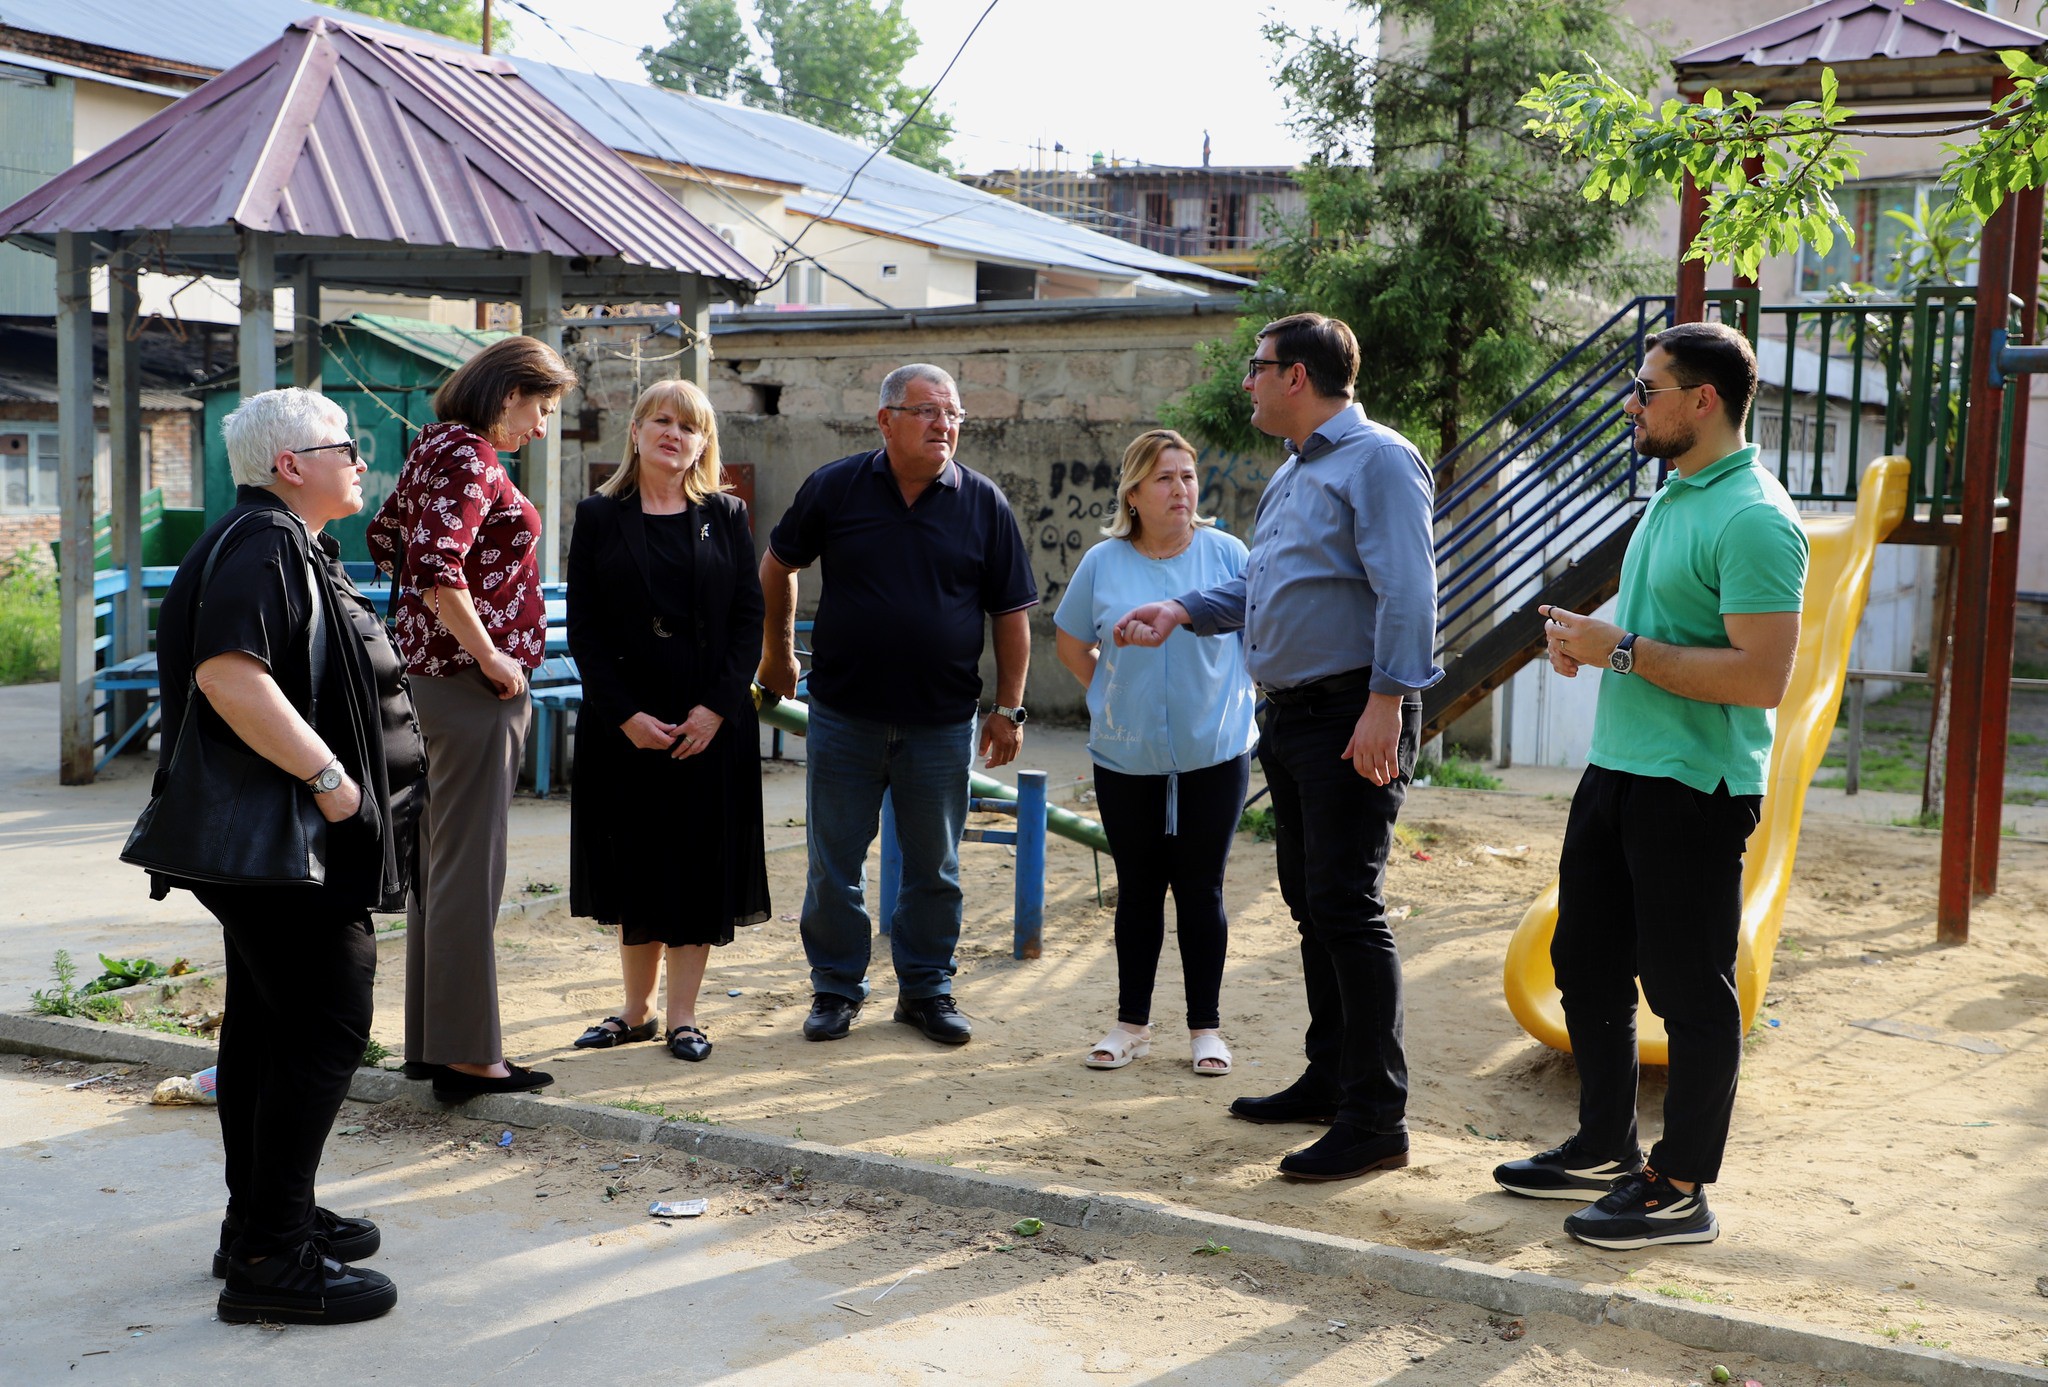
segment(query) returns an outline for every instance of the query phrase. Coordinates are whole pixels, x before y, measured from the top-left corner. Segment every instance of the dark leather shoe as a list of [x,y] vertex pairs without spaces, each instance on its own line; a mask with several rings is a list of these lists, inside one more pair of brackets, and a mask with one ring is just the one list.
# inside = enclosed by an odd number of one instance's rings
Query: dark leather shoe
[[943,1044],[958,1045],[967,1043],[972,1038],[972,1026],[966,1017],[960,1013],[954,1000],[949,994],[913,1000],[898,1000],[893,1020],[917,1027],[927,1038]]
[[294,1250],[273,1255],[254,1263],[231,1260],[217,1304],[217,1318],[226,1323],[343,1324],[372,1319],[387,1312],[397,1303],[397,1290],[390,1278],[374,1270],[351,1267],[322,1254],[315,1239]]
[[509,1075],[502,1077],[477,1076],[445,1067],[433,1080],[433,1095],[441,1102],[458,1103],[480,1095],[532,1092],[551,1085],[554,1081],[551,1074],[508,1063]]
[[811,1010],[803,1025],[803,1033],[806,1040],[823,1041],[843,1039],[848,1035],[851,1026],[863,1008],[863,1001],[835,994],[815,993]]
[[403,1063],[400,1071],[403,1078],[410,1081],[428,1081],[446,1071],[446,1066],[440,1064],[408,1060]]
[[1338,1104],[1336,1095],[1312,1083],[1304,1076],[1279,1093],[1262,1097],[1239,1097],[1228,1108],[1232,1116],[1256,1123],[1309,1123],[1326,1125],[1334,1121]]
[[[381,1232],[371,1220],[340,1216],[322,1206],[314,1209],[314,1237],[322,1244],[327,1255],[340,1262],[349,1263],[367,1259],[375,1254],[381,1246]],[[233,1244],[242,1231],[239,1220],[224,1218],[221,1225],[219,1245],[212,1258],[212,1273],[215,1278],[226,1278]]]
[[622,1017],[611,1016],[587,1029],[572,1042],[573,1048],[584,1049],[612,1048],[624,1044],[653,1040],[659,1025],[651,1015],[638,1025],[629,1024]]
[[1337,1124],[1312,1146],[1284,1157],[1278,1164],[1281,1175],[1301,1181],[1334,1181],[1359,1177],[1375,1170],[1405,1167],[1409,1162],[1409,1141],[1406,1133],[1376,1133],[1348,1124]]
[[670,1053],[676,1058],[688,1061],[702,1061],[712,1052],[713,1046],[705,1032],[694,1026],[678,1026],[667,1033],[667,1043]]

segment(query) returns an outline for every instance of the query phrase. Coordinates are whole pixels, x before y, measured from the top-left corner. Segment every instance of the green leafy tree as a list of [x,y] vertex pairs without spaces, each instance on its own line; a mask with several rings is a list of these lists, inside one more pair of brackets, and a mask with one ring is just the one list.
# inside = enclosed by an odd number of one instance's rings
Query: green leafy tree
[[[474,47],[482,45],[483,23],[481,0],[329,0],[334,6],[372,17],[447,36]],[[501,52],[510,45],[511,27],[501,18],[493,18],[493,49]]]
[[672,38],[661,49],[644,49],[640,60],[657,84],[713,97],[744,92],[756,104],[772,103],[774,92],[766,87],[736,0],[677,0],[663,20]]
[[754,0],[754,28],[774,73],[770,81],[757,62],[755,45],[741,24],[736,0],[675,0],[665,20],[673,39],[664,48],[643,50],[642,61],[656,84],[717,95],[734,92],[750,104],[778,109],[874,146],[901,129],[889,151],[898,157],[945,173],[952,169],[943,151],[953,135],[951,116],[920,106],[930,92],[903,82],[902,70],[920,49],[919,37],[895,0]]
[[1274,22],[1265,33],[1283,54],[1279,77],[1293,126],[1317,151],[1299,174],[1307,210],[1263,250],[1263,278],[1236,333],[1205,353],[1214,374],[1174,406],[1175,422],[1218,444],[1245,450],[1260,447],[1239,382],[1259,324],[1288,311],[1316,310],[1350,322],[1361,342],[1360,396],[1371,412],[1442,455],[1585,330],[1585,294],[1633,293],[1651,272],[1649,263],[1625,252],[1624,233],[1641,219],[1639,208],[1589,201],[1579,192],[1588,174],[1526,129],[1517,96],[1555,63],[1589,53],[1647,86],[1654,80],[1654,57],[1620,27],[1605,0],[1357,0],[1375,42]]
[[[1750,93],[1709,89],[1697,103],[1672,100],[1656,105],[1637,95],[1630,84],[1598,66],[1544,76],[1522,99],[1530,132],[1556,140],[1564,152],[1589,168],[1582,196],[1619,205],[1679,188],[1688,175],[1707,192],[1705,220],[1686,257],[1730,264],[1751,275],[1765,256],[1790,252],[1803,240],[1824,255],[1837,235],[1854,236],[1834,199],[1834,191],[1859,172],[1861,151],[1849,142],[1860,137],[1969,136],[1950,145],[1940,182],[1954,193],[1954,208],[1920,231],[1922,261],[1901,271],[1917,280],[1954,273],[1958,214],[1965,210],[1981,223],[2012,193],[2048,181],[2048,115],[2037,87],[2048,68],[2022,52],[2003,52],[2014,88],[1976,120],[1932,130],[1859,128],[1854,111],[1839,105],[1836,74],[1823,70],[1818,100],[1795,102],[1774,113]],[[1762,169],[1752,176],[1743,166],[1754,159]]]

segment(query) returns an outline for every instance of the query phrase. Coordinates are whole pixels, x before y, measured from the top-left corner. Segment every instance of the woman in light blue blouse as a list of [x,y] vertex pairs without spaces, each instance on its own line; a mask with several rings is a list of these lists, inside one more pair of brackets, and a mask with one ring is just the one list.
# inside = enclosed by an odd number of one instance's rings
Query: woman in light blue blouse
[[1110,538],[1082,556],[1056,614],[1058,659],[1087,689],[1097,800],[1119,878],[1115,933],[1119,980],[1117,1022],[1083,1060],[1090,1068],[1117,1069],[1150,1052],[1150,998],[1164,941],[1166,892],[1174,893],[1194,1071],[1207,1077],[1230,1073],[1231,1055],[1220,1034],[1219,993],[1228,939],[1222,896],[1224,871],[1244,801],[1255,734],[1253,689],[1245,670],[1238,634],[1205,640],[1178,630],[1157,648],[1115,645],[1112,624],[1135,606],[1218,585],[1244,572],[1246,546],[1195,513],[1200,488],[1192,445],[1172,429],[1142,433],[1125,451]]

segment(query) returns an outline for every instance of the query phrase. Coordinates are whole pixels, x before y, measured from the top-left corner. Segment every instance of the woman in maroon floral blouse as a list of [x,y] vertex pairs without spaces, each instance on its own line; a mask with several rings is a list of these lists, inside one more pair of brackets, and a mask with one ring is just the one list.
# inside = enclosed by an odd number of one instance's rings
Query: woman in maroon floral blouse
[[398,587],[395,633],[428,751],[429,801],[420,826],[418,884],[408,908],[405,1046],[406,1074],[432,1080],[437,1098],[456,1102],[480,1093],[529,1091],[550,1084],[552,1076],[505,1062],[497,996],[494,931],[506,870],[507,818],[531,713],[526,674],[543,660],[546,622],[539,567],[540,513],[518,489],[502,456],[545,434],[548,419],[577,377],[547,345],[523,335],[495,342],[459,369],[434,396],[438,422],[422,430],[366,537],[373,557]]

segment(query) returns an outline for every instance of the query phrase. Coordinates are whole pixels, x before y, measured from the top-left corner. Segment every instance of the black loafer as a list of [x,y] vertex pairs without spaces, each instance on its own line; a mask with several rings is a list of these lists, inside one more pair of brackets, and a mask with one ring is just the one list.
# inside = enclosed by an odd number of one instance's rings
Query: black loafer
[[[350,1263],[368,1259],[381,1248],[381,1234],[376,1225],[368,1219],[343,1217],[321,1206],[314,1209],[314,1236],[328,1256],[339,1262]],[[224,1218],[221,1224],[219,1245],[212,1258],[212,1275],[218,1279],[227,1277],[233,1243],[241,1233],[240,1221]]]
[[1409,1162],[1409,1141],[1406,1133],[1378,1134],[1349,1124],[1337,1124],[1313,1145],[1283,1158],[1279,1163],[1280,1173],[1288,1178],[1305,1181],[1331,1181],[1355,1178],[1376,1170],[1405,1167]]
[[572,1044],[574,1048],[583,1049],[611,1048],[619,1045],[652,1040],[657,1032],[657,1023],[651,1016],[638,1025],[629,1024],[622,1017],[611,1016],[585,1030]]
[[532,1092],[550,1085],[554,1082],[551,1074],[508,1063],[509,1074],[503,1077],[478,1076],[447,1068],[433,1079],[433,1094],[441,1102],[458,1103],[480,1095]]
[[949,1045],[960,1045],[968,1042],[972,1035],[971,1023],[960,1013],[954,1000],[949,994],[913,1000],[899,1000],[894,1011],[894,1021],[916,1027],[930,1040]]
[[810,1013],[803,1024],[803,1036],[810,1041],[826,1041],[844,1039],[863,1008],[863,1002],[836,994],[816,993]]
[[440,1064],[408,1060],[403,1063],[400,1072],[404,1079],[412,1081],[425,1081],[434,1079],[446,1071],[446,1066]]
[[390,1278],[374,1270],[351,1267],[322,1254],[315,1239],[293,1251],[273,1255],[255,1263],[231,1260],[217,1304],[217,1317],[225,1323],[342,1324],[372,1319],[387,1312],[397,1303],[397,1290]]
[[667,1043],[670,1053],[676,1058],[688,1061],[702,1061],[712,1052],[713,1046],[705,1032],[694,1026],[685,1025],[677,1027],[667,1033]]
[[1311,1084],[1305,1076],[1279,1093],[1262,1097],[1240,1097],[1232,1102],[1229,1109],[1230,1115],[1256,1123],[1306,1123],[1327,1125],[1334,1121],[1337,1107],[1337,1096]]

